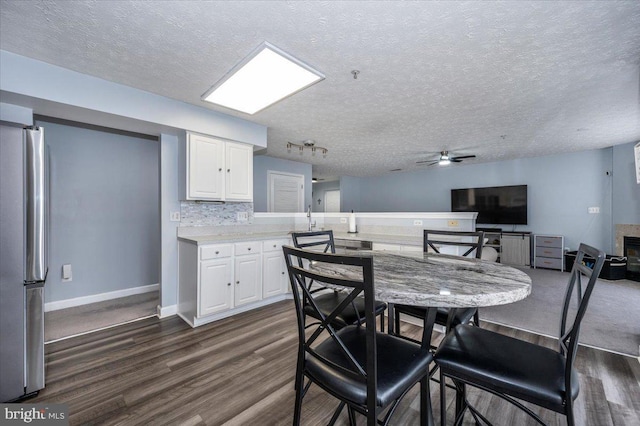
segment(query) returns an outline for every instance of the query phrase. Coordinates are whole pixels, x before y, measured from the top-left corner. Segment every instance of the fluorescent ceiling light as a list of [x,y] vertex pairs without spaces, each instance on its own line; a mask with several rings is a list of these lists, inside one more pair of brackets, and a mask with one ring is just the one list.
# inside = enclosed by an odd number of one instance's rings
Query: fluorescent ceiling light
[[324,75],[272,45],[265,42],[226,75],[208,91],[203,95],[202,99],[222,106],[249,114],[254,114],[271,105],[324,79]]

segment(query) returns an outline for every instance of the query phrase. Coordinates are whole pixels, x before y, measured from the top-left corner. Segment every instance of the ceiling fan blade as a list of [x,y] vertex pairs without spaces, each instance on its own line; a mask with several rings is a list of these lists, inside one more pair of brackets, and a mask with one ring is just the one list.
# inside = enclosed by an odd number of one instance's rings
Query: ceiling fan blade
[[448,161],[453,162],[461,162],[464,161],[458,158],[450,158],[450,160]]
[[452,161],[460,160],[470,158],[474,158],[477,156],[475,155],[467,155],[463,156],[458,156],[450,158],[451,162]]
[[422,165],[426,165],[428,166],[436,164],[440,161],[438,160],[425,160],[423,161],[417,161],[416,164]]

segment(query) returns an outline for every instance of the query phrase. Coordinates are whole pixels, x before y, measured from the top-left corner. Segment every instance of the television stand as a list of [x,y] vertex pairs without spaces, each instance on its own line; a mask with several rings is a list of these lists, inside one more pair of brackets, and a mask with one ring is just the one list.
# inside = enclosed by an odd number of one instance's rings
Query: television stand
[[485,247],[492,247],[497,251],[498,255],[497,262],[517,266],[531,266],[531,232],[506,232],[499,228],[487,228],[477,227],[476,230],[484,232],[486,241]]

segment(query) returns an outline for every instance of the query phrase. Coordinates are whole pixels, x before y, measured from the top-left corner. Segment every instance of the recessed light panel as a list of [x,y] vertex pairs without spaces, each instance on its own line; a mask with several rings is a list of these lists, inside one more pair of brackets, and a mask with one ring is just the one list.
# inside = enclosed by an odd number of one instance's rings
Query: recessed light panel
[[324,75],[272,45],[265,42],[208,91],[203,96],[203,100],[249,114],[253,114],[283,99],[324,79]]

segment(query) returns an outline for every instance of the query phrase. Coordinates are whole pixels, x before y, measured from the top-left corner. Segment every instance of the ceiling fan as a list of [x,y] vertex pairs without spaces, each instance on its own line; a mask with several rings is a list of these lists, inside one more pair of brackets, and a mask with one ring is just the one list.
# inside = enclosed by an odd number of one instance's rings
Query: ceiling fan
[[433,160],[429,160],[417,161],[416,164],[425,164],[429,166],[437,164],[442,165],[447,165],[453,162],[457,163],[463,161],[463,159],[474,158],[477,156],[475,155],[451,156],[448,151],[441,151],[439,159]]

